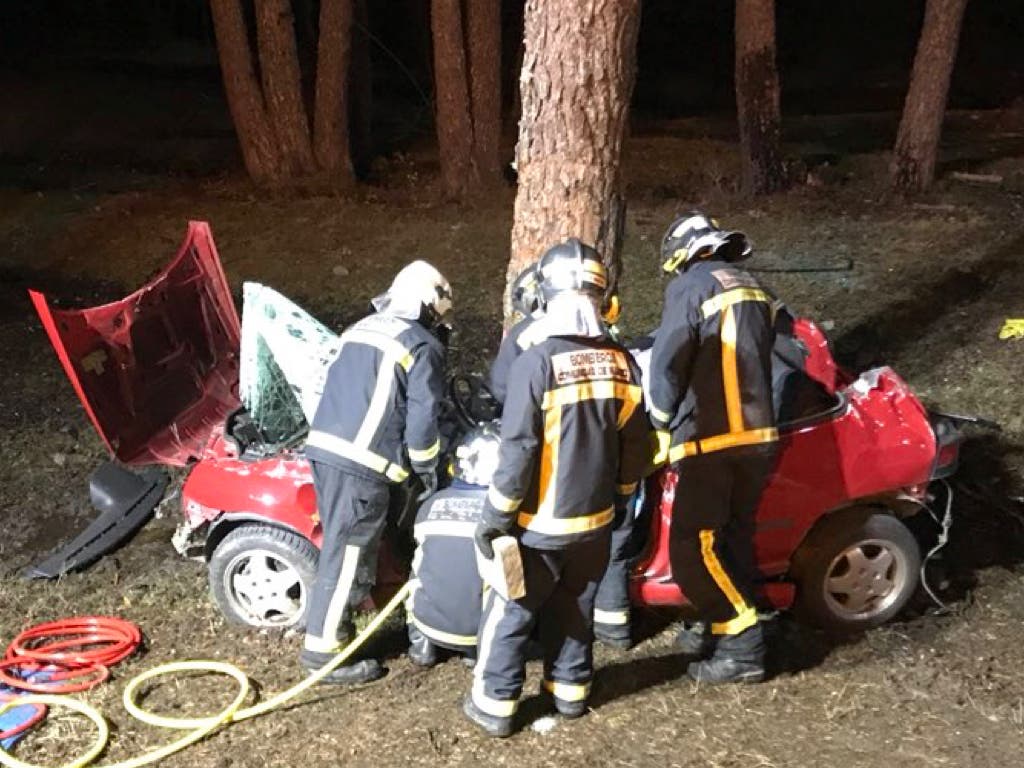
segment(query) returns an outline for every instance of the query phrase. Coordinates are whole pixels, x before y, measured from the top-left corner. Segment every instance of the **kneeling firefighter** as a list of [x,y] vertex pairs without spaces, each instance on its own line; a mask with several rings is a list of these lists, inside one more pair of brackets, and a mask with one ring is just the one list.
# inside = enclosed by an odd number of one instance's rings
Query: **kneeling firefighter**
[[[349,608],[366,598],[394,486],[407,480],[411,469],[429,492],[437,488],[436,468],[440,449],[438,415],[444,392],[445,346],[439,338],[447,335],[453,293],[447,280],[427,262],[415,261],[399,271],[387,292],[373,300],[375,312],[341,333],[339,353],[328,371],[324,392],[307,437],[306,453],[311,463],[323,538],[316,579],[311,595],[301,664],[315,670],[331,659],[353,634]],[[367,659],[336,669],[324,682],[351,683],[375,679],[384,673],[378,661]],[[359,570],[370,570],[370,579],[356,579]]]
[[475,537],[483,556],[493,557],[492,540],[507,533],[518,540],[525,582],[525,596],[506,600],[495,590],[489,590],[479,633],[479,655],[471,691],[462,708],[467,717],[493,736],[509,736],[525,677],[525,648],[536,625],[544,655],[544,692],[559,713],[572,718],[584,714],[592,676],[593,619],[595,592],[609,559],[609,534],[617,509],[634,490],[649,461],[649,442],[638,372],[629,352],[608,338],[598,312],[608,277],[595,250],[573,239],[550,249],[540,260],[539,271],[544,317],[536,321],[544,339],[523,353],[511,372],[502,422],[499,461]]
[[453,484],[429,498],[418,511],[413,531],[418,546],[413,561],[412,591],[406,605],[410,646],[408,654],[412,661],[421,666],[432,666],[440,661],[443,652],[452,652],[475,660],[482,604],[483,584],[478,570],[474,534],[482,515],[488,487],[497,465],[499,440],[498,427],[495,423],[480,426],[464,438],[452,462]]
[[772,397],[772,352],[774,340],[772,298],[737,262],[750,256],[751,246],[743,233],[722,231],[714,221],[697,212],[673,221],[661,245],[662,270],[674,276],[666,290],[662,321],[651,353],[650,411],[668,460],[678,470],[670,542],[670,556],[674,579],[710,628],[714,647],[713,657],[689,665],[688,675],[704,682],[760,681],[764,676],[764,641],[755,606],[752,584],[756,573],[753,544],[754,516],[764,487],[774,467],[777,434]]

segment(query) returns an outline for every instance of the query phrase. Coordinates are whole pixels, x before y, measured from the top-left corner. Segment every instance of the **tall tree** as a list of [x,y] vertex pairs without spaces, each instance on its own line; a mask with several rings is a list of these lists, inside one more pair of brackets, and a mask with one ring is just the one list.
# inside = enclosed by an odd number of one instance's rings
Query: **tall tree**
[[780,149],[780,91],[776,59],[775,0],[735,0],[735,87],[743,169],[743,190],[752,194],[767,194],[784,187],[785,178]]
[[256,181],[272,183],[316,176],[336,182],[351,182],[353,175],[349,144],[349,90],[354,0],[321,0],[313,119],[311,123],[303,94],[302,70],[298,55],[292,0],[254,0],[256,47],[252,46],[242,0],[209,0],[226,94],[248,174]]
[[898,132],[890,170],[892,185],[899,191],[911,193],[926,189],[934,179],[936,158],[952,72],[956,56],[961,26],[967,0],[927,0],[923,25],[915,57],[908,91]]
[[431,18],[434,52],[436,119],[442,176],[446,192],[451,198],[462,199],[472,192],[499,182],[501,173],[499,144],[501,111],[500,70],[500,0],[431,0]]
[[510,280],[549,247],[571,236],[597,247],[609,269],[612,285],[616,284],[620,270],[620,255],[625,213],[620,161],[636,67],[636,41],[640,15],[640,0],[565,0],[558,2],[527,0],[525,11],[525,48],[520,78],[522,110],[516,155],[518,178],[511,243]]

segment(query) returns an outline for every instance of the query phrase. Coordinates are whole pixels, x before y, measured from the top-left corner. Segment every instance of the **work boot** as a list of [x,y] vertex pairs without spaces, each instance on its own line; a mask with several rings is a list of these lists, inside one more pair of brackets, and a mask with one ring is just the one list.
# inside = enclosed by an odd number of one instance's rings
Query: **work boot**
[[586,714],[588,707],[586,700],[576,701],[569,701],[555,696],[542,685],[540,695],[546,709],[554,709],[558,714],[567,719],[576,719]]
[[408,629],[408,633],[410,641],[410,645],[407,653],[411,661],[418,666],[425,667],[432,667],[439,663],[439,656],[437,648],[433,643],[414,626],[410,625]]
[[504,717],[491,715],[483,711],[473,702],[471,694],[467,694],[463,702],[463,712],[466,717],[484,731],[490,737],[505,738],[511,735],[513,731],[513,720],[512,716]]
[[709,633],[707,625],[703,622],[688,623],[684,622],[680,626],[673,644],[675,649],[684,655],[703,658],[711,654],[715,644],[713,636]]
[[719,638],[712,657],[707,660],[692,663],[688,666],[687,675],[699,683],[716,684],[737,682],[748,683],[755,683],[763,681],[765,677],[765,669],[764,665],[765,651],[762,628],[758,623],[737,635],[724,635]]
[[[318,682],[322,684],[345,685],[351,685],[371,682],[384,676],[384,669],[377,659],[366,659],[339,666]],[[311,674],[319,670],[333,659],[334,655],[310,651],[303,649],[300,655],[300,663],[307,672]]]
[[627,650],[632,647],[631,630],[629,624],[614,624],[594,623],[594,636],[596,640],[604,645],[620,650]]

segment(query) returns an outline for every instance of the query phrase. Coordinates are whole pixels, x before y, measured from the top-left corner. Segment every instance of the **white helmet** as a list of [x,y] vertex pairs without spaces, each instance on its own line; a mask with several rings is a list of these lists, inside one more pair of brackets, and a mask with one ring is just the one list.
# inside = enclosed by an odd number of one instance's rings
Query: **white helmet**
[[488,486],[498,466],[498,455],[500,447],[500,424],[496,420],[479,426],[465,435],[456,449],[452,462],[451,472],[454,478],[468,484],[480,486]]
[[434,267],[425,261],[417,260],[402,268],[396,276],[388,290],[383,294],[373,299],[372,304],[377,311],[406,319],[418,321],[430,328],[440,325],[449,325],[451,312],[453,305],[453,292],[447,279]]

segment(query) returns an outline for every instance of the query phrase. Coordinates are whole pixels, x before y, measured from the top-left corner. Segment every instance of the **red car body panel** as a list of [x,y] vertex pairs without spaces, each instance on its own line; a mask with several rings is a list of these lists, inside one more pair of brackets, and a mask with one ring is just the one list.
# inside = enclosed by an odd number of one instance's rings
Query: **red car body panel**
[[149,283],[120,301],[86,309],[66,310],[53,308],[43,294],[30,290],[31,298],[62,365],[103,442],[120,461],[132,465],[156,463],[183,466],[200,455],[211,434],[238,405],[237,389],[240,324],[209,227],[205,222],[190,222],[186,237],[174,260]]

